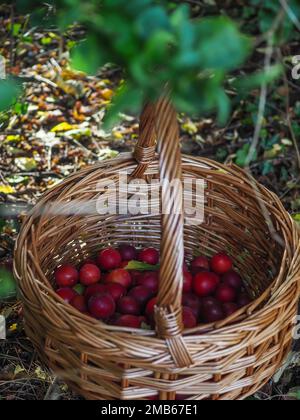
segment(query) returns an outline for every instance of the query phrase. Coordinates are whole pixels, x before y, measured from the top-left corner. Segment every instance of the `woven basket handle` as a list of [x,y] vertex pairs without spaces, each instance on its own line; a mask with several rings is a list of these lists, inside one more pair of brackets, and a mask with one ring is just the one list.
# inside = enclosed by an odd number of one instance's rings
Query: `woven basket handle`
[[155,312],[156,329],[159,336],[165,339],[172,357],[177,366],[182,367],[190,366],[193,362],[182,336],[183,327],[182,318],[182,298],[183,276],[184,250],[183,228],[184,224],[183,203],[182,175],[181,154],[179,140],[179,130],[176,113],[169,100],[163,98],[154,104],[147,104],[142,112],[140,124],[140,136],[135,152],[135,156],[139,164],[133,176],[137,178],[143,176],[145,171],[155,156],[156,142],[159,155],[162,209],[161,227],[162,231],[160,281],[157,306]]

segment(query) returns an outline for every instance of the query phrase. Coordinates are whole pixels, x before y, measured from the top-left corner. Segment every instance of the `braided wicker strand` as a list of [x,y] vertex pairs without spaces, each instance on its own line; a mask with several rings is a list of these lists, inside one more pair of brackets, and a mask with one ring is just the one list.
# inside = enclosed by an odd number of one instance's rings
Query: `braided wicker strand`
[[181,335],[183,330],[182,317],[182,297],[183,275],[184,251],[183,228],[184,223],[183,208],[183,201],[181,156],[179,144],[179,132],[176,113],[170,102],[162,98],[157,104],[155,111],[155,126],[157,135],[160,170],[160,177],[162,185],[162,211],[161,222],[162,230],[160,280],[157,307],[155,314],[158,335],[167,339],[168,346],[176,364],[180,367],[190,366],[193,362]]
[[141,178],[144,174],[150,163],[154,161],[156,148],[156,141],[155,118],[155,105],[148,102],[145,106],[142,112],[140,120],[140,130],[139,140],[135,148],[134,156],[138,163],[138,165],[131,176],[134,178]]

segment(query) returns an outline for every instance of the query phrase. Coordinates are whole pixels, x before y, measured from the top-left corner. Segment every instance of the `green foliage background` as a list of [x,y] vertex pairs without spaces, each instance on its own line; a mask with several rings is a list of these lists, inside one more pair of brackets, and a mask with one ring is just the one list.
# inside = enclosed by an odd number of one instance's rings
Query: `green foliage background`
[[[284,43],[295,34],[293,19],[300,16],[300,6],[298,1],[290,0],[288,10],[284,10],[279,0],[255,0],[245,1],[237,18],[227,16],[223,1],[203,1],[205,13],[201,18],[191,19],[191,9],[184,1],[179,2],[152,0],[98,0],[81,1],[77,0],[49,1],[43,8],[40,2],[19,0],[16,7],[19,12],[33,12],[31,17],[35,22],[59,25],[63,30],[76,22],[86,27],[86,39],[73,49],[72,62],[74,67],[93,74],[104,63],[112,63],[123,68],[126,82],[121,86],[108,115],[108,119],[112,122],[120,111],[136,112],[145,100],[154,99],[167,87],[172,93],[173,100],[179,111],[185,111],[192,114],[206,114],[216,110],[220,122],[225,123],[230,113],[230,100],[225,88],[237,89],[242,95],[263,83],[270,83],[280,75],[281,66],[264,69],[260,73],[243,77],[236,71],[242,68],[247,58],[254,52],[259,32],[274,45]],[[8,96],[6,83],[0,83],[1,110],[10,104],[15,93],[14,87]],[[220,14],[210,13],[212,3],[220,4]]]

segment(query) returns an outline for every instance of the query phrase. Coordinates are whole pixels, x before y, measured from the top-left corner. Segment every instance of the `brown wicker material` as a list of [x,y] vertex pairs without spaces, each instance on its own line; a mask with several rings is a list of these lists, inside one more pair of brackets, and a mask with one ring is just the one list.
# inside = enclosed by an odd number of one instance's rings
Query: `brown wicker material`
[[[146,106],[142,115],[139,143],[134,154],[125,154],[115,159],[86,168],[73,175],[44,195],[24,224],[16,246],[15,257],[15,273],[21,290],[27,334],[46,363],[77,392],[89,399],[145,399],[155,395],[161,400],[173,400],[177,397],[192,399],[243,399],[252,394],[272,377],[289,351],[300,289],[300,254],[299,231],[277,197],[236,166],[226,166],[209,160],[180,155],[176,114],[167,100],[161,100],[158,104]],[[156,331],[130,329],[107,325],[82,314],[62,301],[53,290],[55,268],[65,262],[78,263],[106,246],[115,246],[127,241],[137,246],[155,246],[161,249],[162,260],[158,306],[155,316],[157,325]],[[248,291],[255,301],[224,321],[183,331],[181,316],[182,265],[184,256],[189,260],[200,252],[208,256],[224,249],[233,257],[239,270],[243,273]],[[192,178],[205,179],[205,219],[203,224],[196,226],[185,224],[181,214],[164,215],[110,216],[97,214],[94,204],[101,194],[96,187],[99,181],[118,180],[118,174],[125,172],[134,178],[157,179]],[[179,189],[171,192],[162,187],[163,203],[170,192],[177,210],[182,209],[182,195]],[[86,213],[79,211],[78,203],[87,203]],[[156,138],[158,139],[158,157],[155,153]],[[71,210],[73,214],[61,214]]]

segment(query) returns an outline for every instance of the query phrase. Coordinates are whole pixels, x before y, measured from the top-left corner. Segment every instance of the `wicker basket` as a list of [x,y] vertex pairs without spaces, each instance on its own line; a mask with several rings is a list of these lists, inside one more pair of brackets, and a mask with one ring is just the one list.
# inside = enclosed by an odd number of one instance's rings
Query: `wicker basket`
[[[300,254],[299,231],[277,197],[236,166],[225,166],[209,160],[180,155],[178,126],[175,112],[166,98],[153,105],[147,105],[141,117],[139,142],[133,155],[125,154],[117,158],[82,170],[55,187],[44,196],[24,224],[15,249],[15,273],[21,290],[27,334],[46,363],[76,391],[88,399],[157,399],[161,400],[190,399],[243,399],[252,394],[268,381],[280,366],[290,348],[299,295],[300,277]],[[130,329],[107,325],[81,314],[61,300],[53,290],[53,272],[59,264],[69,261],[76,263],[94,254],[104,246],[121,244],[125,240],[137,246],[155,246],[161,250],[160,288],[155,316],[156,331]],[[198,251],[209,256],[225,249],[237,262],[237,268],[243,272],[248,291],[254,300],[248,307],[241,309],[229,318],[213,325],[203,325],[191,330],[183,330],[181,317],[182,267],[184,256],[190,260]],[[102,216],[91,210],[101,194],[96,187],[99,181],[118,180],[118,175],[125,172],[133,178],[156,179],[178,179],[195,178],[205,180],[205,220],[200,226],[186,225],[181,211],[175,211],[168,215]],[[181,210],[183,201],[180,189],[172,189],[171,194],[175,209]],[[87,202],[89,207],[85,215],[78,211],[77,203]],[[161,188],[162,206],[166,200],[165,186]],[[154,154],[158,138],[158,155]]]

